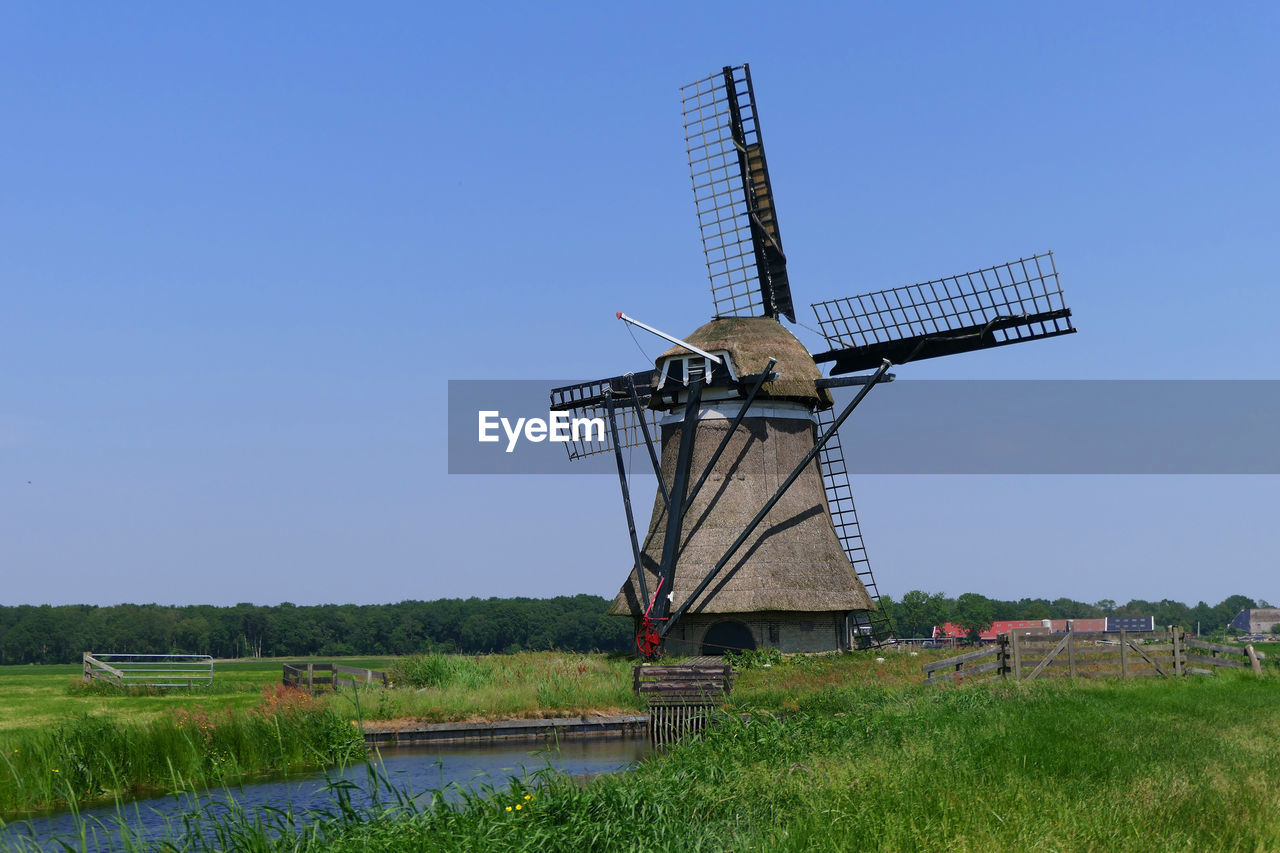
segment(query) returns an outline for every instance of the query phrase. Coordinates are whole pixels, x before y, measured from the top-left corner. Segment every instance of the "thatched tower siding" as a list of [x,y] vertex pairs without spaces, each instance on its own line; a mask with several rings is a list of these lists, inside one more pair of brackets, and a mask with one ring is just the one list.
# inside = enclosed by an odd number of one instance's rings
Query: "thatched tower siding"
[[[717,614],[781,611],[820,613],[873,609],[873,605],[841,547],[833,528],[816,459],[792,486],[689,612]],[[674,583],[674,604],[682,604],[814,443],[816,426],[806,418],[747,418],[741,424],[685,518]],[[660,496],[656,496],[650,525],[641,553],[651,592],[655,587],[668,518]],[[692,469],[695,478],[704,470],[729,423],[723,419],[700,421],[695,432]],[[664,478],[671,487],[681,436],[681,424],[669,424],[662,428]],[[644,611],[634,570],[616,599],[611,613],[638,615]]]

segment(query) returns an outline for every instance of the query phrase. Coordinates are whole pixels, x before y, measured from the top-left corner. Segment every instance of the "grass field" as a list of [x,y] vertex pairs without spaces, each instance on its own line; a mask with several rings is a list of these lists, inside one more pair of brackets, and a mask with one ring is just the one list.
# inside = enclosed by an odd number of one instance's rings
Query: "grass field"
[[81,682],[81,667],[77,665],[55,666],[0,666],[0,734],[22,729],[38,729],[69,718],[86,714],[110,716],[121,721],[146,722],[159,718],[177,708],[192,708],[198,705],[244,709],[257,703],[262,686],[280,681],[280,665],[256,662],[217,664],[213,686],[171,690],[153,695],[122,696],[110,691],[86,690]]
[[[339,799],[328,815],[295,816],[284,810],[260,825],[238,815],[196,816],[210,835],[207,849],[316,850],[957,850],[1278,850],[1280,842],[1280,680],[1271,666],[1261,678],[1240,670],[1203,678],[972,684],[939,687],[921,684],[920,665],[946,652],[851,654],[780,662],[760,660],[740,671],[725,721],[702,740],[677,747],[626,774],[596,779],[588,785],[551,775],[534,786],[485,791],[460,804],[420,808],[404,802],[361,810]],[[393,711],[434,717],[499,715],[511,709],[553,716],[577,708],[589,696],[623,697],[615,685],[628,683],[629,662],[591,656],[533,654],[405,661],[396,671],[427,686],[390,691]],[[165,712],[139,704],[156,697],[114,697],[120,715]],[[252,664],[240,672],[246,686],[256,677],[275,680],[279,664]]]
[[378,808],[356,809],[341,797],[329,813],[307,821],[283,811],[257,826],[242,815],[198,816],[174,841],[181,849],[311,851],[725,851],[1154,851],[1268,851],[1280,849],[1280,713],[1280,678],[1233,672],[1199,679],[1012,683],[943,687],[872,684],[828,685],[796,698],[794,711],[729,716],[703,739],[670,750],[629,773],[597,778],[588,785],[557,775],[484,791],[455,806],[440,801],[422,808],[389,795]]
[[[0,668],[0,815],[122,796],[135,796],[181,784],[200,786],[256,774],[320,766],[334,753],[325,725],[301,724],[296,716],[284,721],[292,734],[289,746],[264,744],[275,736],[261,725],[265,691],[280,683],[281,661],[217,662],[212,686],[119,692],[108,686],[84,687],[79,666],[21,666]],[[397,727],[431,722],[634,713],[644,708],[631,689],[631,658],[529,651],[512,655],[458,656],[433,654],[401,659],[343,659],[344,664],[386,670],[397,680],[395,689],[340,690],[307,705],[307,713],[360,721],[367,726]],[[833,684],[859,682],[905,685],[919,681],[919,657],[891,653],[883,664],[868,654],[800,659],[786,665],[751,667],[739,676],[734,708],[794,710],[796,698]],[[218,729],[217,745],[192,737],[191,721]]]
[[[332,659],[348,665],[390,671],[397,680],[396,689],[361,691],[359,717],[371,721],[438,722],[580,715],[586,713],[634,713],[644,707],[631,690],[632,659],[628,657],[547,652],[526,652],[512,655],[426,655],[409,658],[354,658]],[[264,687],[281,683],[281,661],[254,660],[216,663],[212,686],[123,694],[109,688],[83,689],[80,666],[0,666],[0,737],[24,730],[40,730],[58,722],[85,715],[110,718],[120,723],[145,723],[169,717],[177,710],[244,711],[257,705]],[[737,678],[733,701],[744,708],[789,709],[800,695],[834,684],[857,682],[906,685],[921,681],[920,664],[949,654],[942,651],[926,651],[915,657],[905,653],[886,653],[884,664],[867,654],[802,658],[784,667],[757,666],[744,670]],[[326,701],[338,713],[353,717],[358,715],[349,690],[330,695]]]

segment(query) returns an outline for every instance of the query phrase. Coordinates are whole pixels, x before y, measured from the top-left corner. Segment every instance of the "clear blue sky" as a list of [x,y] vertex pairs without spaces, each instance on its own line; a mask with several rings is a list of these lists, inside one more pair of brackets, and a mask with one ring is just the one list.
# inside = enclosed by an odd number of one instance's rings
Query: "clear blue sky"
[[[913,365],[911,376],[1003,378],[1280,378],[1275,342],[1280,50],[1280,6],[1180,4],[649,4],[428,6],[424,4],[6,5],[0,10],[0,293],[0,567],[3,603],[371,602],[470,595],[614,594],[630,560],[615,482],[606,477],[451,477],[445,472],[445,391],[447,379],[595,377],[645,366],[615,310],[687,334],[711,313],[681,134],[678,87],[729,63],[751,62],[796,303],[811,326],[808,302],[937,277],[1053,248],[1081,333],[1067,339]],[[1277,477],[882,477],[860,478],[854,485],[881,588],[1106,599],[1280,597]]]

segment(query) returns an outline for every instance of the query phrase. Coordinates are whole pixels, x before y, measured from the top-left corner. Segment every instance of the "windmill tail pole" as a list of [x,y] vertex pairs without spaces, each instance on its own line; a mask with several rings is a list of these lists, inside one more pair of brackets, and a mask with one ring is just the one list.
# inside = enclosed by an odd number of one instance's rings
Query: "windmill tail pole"
[[710,360],[716,364],[722,364],[722,359],[691,344],[628,316],[623,311],[616,312],[616,317],[621,320],[651,333],[679,346],[683,347]]
[[880,367],[815,443],[814,449],[810,450],[746,527],[712,569],[663,625],[660,633],[664,637],[714,579],[755,530],[775,505],[818,454],[832,436],[893,364],[885,358]]

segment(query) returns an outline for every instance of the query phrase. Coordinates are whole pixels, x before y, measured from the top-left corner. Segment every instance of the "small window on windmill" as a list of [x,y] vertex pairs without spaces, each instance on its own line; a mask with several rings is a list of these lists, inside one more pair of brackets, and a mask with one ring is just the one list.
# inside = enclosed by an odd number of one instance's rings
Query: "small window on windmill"
[[671,397],[686,388],[697,378],[703,378],[705,387],[734,385],[739,379],[727,351],[718,351],[711,353],[720,359],[718,363],[697,354],[671,356],[663,360],[661,364],[656,389],[666,396]]

